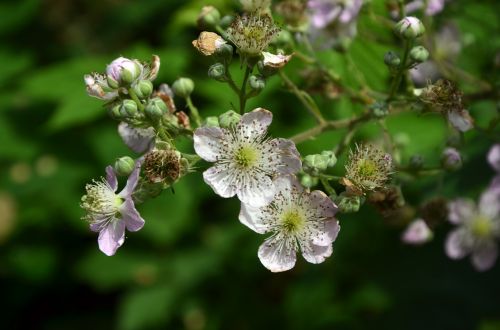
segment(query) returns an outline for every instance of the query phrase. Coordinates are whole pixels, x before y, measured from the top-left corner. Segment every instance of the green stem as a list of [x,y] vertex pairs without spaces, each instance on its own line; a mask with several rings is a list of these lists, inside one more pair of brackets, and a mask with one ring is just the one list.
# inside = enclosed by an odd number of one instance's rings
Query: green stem
[[391,85],[391,86],[388,98],[387,97],[387,102],[391,101],[395,96],[399,88],[401,81],[403,75],[406,70],[406,64],[411,47],[413,42],[411,41],[405,41],[405,48],[402,61],[401,62],[399,66],[395,77]]
[[202,121],[197,108],[193,104],[191,99],[190,96],[187,96],[186,98],[186,102],[189,109],[190,109],[190,113],[197,127],[200,127],[201,125],[201,121]]
[[144,110],[144,106],[140,100],[137,96],[135,92],[131,87],[130,89],[129,87],[128,92],[131,98],[137,105],[137,106],[142,113]]
[[334,189],[329,183],[327,179],[323,177],[320,177],[320,180],[325,190],[329,197],[330,196],[335,196],[337,195],[335,190]]
[[240,113],[242,116],[245,112],[245,107],[247,98],[246,97],[246,87],[249,76],[253,69],[253,66],[248,66],[250,65],[246,64],[246,68],[244,76],[242,83],[242,85],[239,92],[240,108]]

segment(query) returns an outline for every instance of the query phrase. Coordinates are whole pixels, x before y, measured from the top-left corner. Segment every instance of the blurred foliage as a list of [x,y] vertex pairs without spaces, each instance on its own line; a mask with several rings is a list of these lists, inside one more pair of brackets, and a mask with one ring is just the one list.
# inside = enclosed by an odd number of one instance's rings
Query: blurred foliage
[[[207,79],[206,73],[210,60],[199,55],[190,45],[199,32],[194,22],[200,9],[208,1],[54,0],[4,0],[0,5],[0,211],[0,286],[2,297],[2,329],[254,329],[259,328],[312,329],[500,329],[500,266],[480,275],[466,262],[449,261],[443,251],[444,230],[439,232],[433,242],[418,249],[401,245],[399,238],[402,226],[389,226],[368,206],[360,214],[343,216],[342,232],[334,246],[334,256],[319,266],[299,262],[293,271],[274,275],[262,267],[255,252],[263,238],[238,223],[238,201],[218,199],[196,172],[175,185],[175,193],[167,193],[140,208],[147,223],[143,230],[128,237],[125,246],[113,257],[107,257],[97,250],[96,237],[82,220],[79,202],[86,182],[103,174],[104,167],[123,155],[129,154],[98,101],[87,97],[82,78],[85,73],[104,70],[105,65],[119,55],[147,60],[154,53],[163,59],[158,82],[170,83],[180,75],[192,77],[196,84],[193,100],[204,116],[221,113],[237,102],[227,86]],[[450,0],[445,11],[434,19],[436,25],[451,21],[458,26],[465,44],[457,62],[462,69],[481,79],[498,83],[499,73],[491,69],[500,48],[498,1]],[[352,73],[359,70],[370,87],[388,86],[388,73],[382,61],[383,53],[395,45],[392,34],[365,14],[359,23],[359,35],[346,56],[326,51],[319,55],[351,87],[360,88],[359,78]],[[477,197],[493,173],[484,160],[492,141],[473,131],[466,134],[465,165],[460,172],[439,177],[441,184],[436,188],[434,177],[403,188],[407,200],[417,203],[442,193],[449,198],[460,196]],[[435,163],[448,132],[441,118],[406,113],[388,120],[389,131],[408,141],[402,160],[418,153]],[[290,136],[314,125],[291,94],[287,93],[276,76],[261,95],[249,102],[251,107],[262,106],[273,110],[275,117],[271,130],[274,136]],[[317,99],[328,118],[346,117],[363,110],[345,98],[327,100]],[[492,101],[470,99],[468,106],[478,125],[486,125],[499,106]],[[330,148],[343,132],[329,132],[299,145],[302,155]],[[358,134],[356,139],[381,138],[379,126],[367,124]],[[238,8],[236,1],[211,0],[223,14]],[[296,82],[302,64],[292,61],[286,69]],[[386,16],[384,0],[371,0],[374,12]],[[463,90],[474,90],[475,81],[460,80]]]

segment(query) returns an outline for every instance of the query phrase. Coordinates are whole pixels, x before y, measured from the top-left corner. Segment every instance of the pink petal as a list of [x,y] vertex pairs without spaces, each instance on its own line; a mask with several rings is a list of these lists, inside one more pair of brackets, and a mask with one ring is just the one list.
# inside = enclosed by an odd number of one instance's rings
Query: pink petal
[[280,242],[273,237],[266,240],[259,248],[258,252],[258,256],[262,264],[268,269],[272,272],[280,272],[288,270],[294,267],[296,260],[296,252],[291,246],[280,240]]
[[105,254],[109,256],[114,255],[119,247],[124,243],[125,233],[125,225],[123,221],[117,220],[112,220],[108,225],[100,231],[98,239],[99,249]]

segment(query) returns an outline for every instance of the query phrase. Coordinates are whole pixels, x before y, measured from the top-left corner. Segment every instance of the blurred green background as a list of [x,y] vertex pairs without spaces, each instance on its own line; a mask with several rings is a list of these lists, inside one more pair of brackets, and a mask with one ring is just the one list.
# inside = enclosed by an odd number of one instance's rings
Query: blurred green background
[[[321,265],[308,264],[300,258],[294,270],[276,275],[263,268],[257,257],[257,248],[264,238],[246,228],[237,219],[239,205],[237,199],[221,200],[203,183],[200,172],[188,176],[175,185],[175,194],[169,191],[139,208],[147,223],[143,230],[127,235],[126,244],[111,258],[98,251],[95,233],[90,232],[78,204],[86,183],[102,175],[105,166],[113,163],[116,157],[133,154],[123,145],[116,131],[116,124],[108,118],[99,101],[86,96],[83,74],[102,70],[118,55],[146,60],[156,53],[163,61],[157,83],[171,83],[180,76],[190,76],[197,84],[192,98],[203,116],[224,112],[237,102],[226,85],[207,79],[206,72],[212,60],[198,54],[190,44],[198,35],[195,19],[202,5],[213,4],[225,15],[237,8],[236,1],[164,0],[133,1],[121,0],[2,0],[0,6],[0,220],[0,284],[2,329],[290,329],[500,329],[500,265],[485,273],[476,273],[468,261],[452,262],[444,254],[443,241],[449,226],[441,227],[432,243],[418,248],[401,245],[399,237],[404,225],[390,226],[368,205],[356,215],[340,215],[342,229],[334,247],[334,255]],[[435,26],[451,21],[458,27],[465,43],[457,65],[479,78],[495,83],[494,59],[500,49],[498,1],[455,0],[435,20]],[[477,197],[493,175],[484,158],[495,138],[471,131],[465,135],[465,166],[461,171],[436,178],[418,180],[418,184],[402,182],[407,201],[415,205],[438,195]],[[390,31],[361,14],[359,35],[349,51],[350,63],[341,55],[323,51],[320,56],[354,88],[358,87],[351,74],[353,64],[364,74],[368,84],[379,91],[388,85],[388,73],[382,61],[383,53],[398,46]],[[388,120],[389,130],[408,142],[401,156],[403,164],[413,153],[422,153],[431,164],[435,164],[445,143],[446,126],[440,117],[406,114]],[[262,106],[275,112],[271,134],[288,137],[314,125],[300,104],[281,85],[278,77],[273,77],[263,94],[249,102],[250,107]],[[341,118],[363,111],[345,98],[329,100],[316,97],[327,118]],[[472,98],[467,105],[478,126],[486,126],[497,110],[494,99]],[[343,132],[330,132],[297,146],[303,155],[334,147]],[[358,140],[382,138],[378,127],[369,123],[356,135]],[[299,85],[303,65],[294,59],[285,70]],[[385,16],[385,1],[371,1],[376,11]],[[475,92],[474,82],[458,81],[465,91]],[[190,150],[189,140],[180,143],[185,152]],[[183,100],[177,100],[177,107],[184,107]],[[233,66],[238,80],[238,63]]]

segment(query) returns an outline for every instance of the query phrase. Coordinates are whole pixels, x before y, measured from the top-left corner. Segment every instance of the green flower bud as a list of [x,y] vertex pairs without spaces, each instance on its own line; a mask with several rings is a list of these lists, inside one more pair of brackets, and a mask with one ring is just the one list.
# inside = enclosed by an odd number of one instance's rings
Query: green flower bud
[[145,111],[146,115],[152,120],[155,121],[161,118],[168,110],[166,105],[161,98],[156,97],[156,98],[151,99],[147,105],[146,106]]
[[121,120],[122,118],[122,116],[120,112],[121,106],[121,104],[118,104],[114,106],[113,107],[108,109],[108,112],[111,117],[116,120]]
[[232,59],[233,53],[234,50],[231,44],[225,43],[216,49],[215,54],[217,58],[221,60],[225,60],[228,64]]
[[422,46],[416,46],[411,49],[409,55],[411,60],[415,62],[420,63],[424,62],[428,59],[429,55],[429,53],[427,49]]
[[178,79],[172,84],[172,89],[175,95],[180,96],[178,97],[186,98],[190,96],[194,89],[194,82],[189,78],[185,78],[183,77]]
[[424,164],[424,159],[422,155],[416,154],[417,155],[412,155],[409,160],[409,165],[411,169],[413,169],[417,170],[422,168]]
[[401,60],[397,54],[391,51],[389,51],[385,53],[384,58],[384,63],[389,67],[396,67],[400,65],[401,61]]
[[114,165],[114,170],[117,175],[122,176],[129,176],[133,171],[135,167],[135,162],[132,158],[128,156],[124,156],[124,157],[117,158]]
[[332,167],[336,164],[337,160],[336,156],[335,155],[332,151],[322,151],[321,155],[326,159],[327,159],[327,165],[328,167]]
[[224,128],[228,128],[232,127],[237,124],[240,120],[241,119],[241,115],[232,110],[230,110],[220,115],[218,119],[219,119],[219,123],[220,127]]
[[208,70],[208,76],[213,79],[223,82],[227,80],[225,66],[221,63],[216,63],[212,65],[211,65]]
[[226,15],[222,17],[219,24],[224,30],[228,28],[232,23],[234,20],[234,16],[228,15]]
[[301,183],[304,187],[309,188],[311,188],[317,185],[318,183],[318,178],[312,176],[308,174],[304,174],[301,179]]
[[266,82],[264,78],[260,76],[252,75],[249,78],[249,84],[251,88],[257,91],[260,91],[264,89],[266,85]]
[[304,158],[303,165],[304,171],[311,174],[316,175],[321,172],[322,172],[327,169],[328,165],[328,158],[325,157],[319,154],[311,154],[313,155],[308,155]]
[[361,204],[361,200],[360,196],[345,195],[347,194],[343,193],[342,193],[336,198],[335,203],[337,204],[338,210],[342,213],[351,213],[358,212],[360,208]]
[[216,26],[220,23],[221,17],[220,13],[215,7],[211,6],[207,6],[203,7],[197,19],[197,23],[199,27],[204,29],[208,28],[212,28]]
[[153,90],[153,85],[151,81],[147,80],[142,80],[137,84],[135,85],[133,89],[137,96],[141,99],[145,99],[149,97],[152,94]]
[[120,111],[121,116],[126,118],[129,117],[134,117],[138,112],[137,105],[135,101],[126,99],[122,102],[119,112]]
[[405,39],[413,39],[417,38],[421,36],[425,33],[425,28],[421,21],[415,17],[409,16],[404,18],[397,23],[395,27],[395,32],[401,37]]
[[389,110],[386,103],[384,102],[374,102],[370,107],[374,116],[377,118],[383,118],[389,114]]
[[219,120],[217,116],[208,116],[210,117],[206,117],[203,123],[203,126],[208,127],[219,127]]
[[119,57],[107,66],[106,70],[107,80],[109,85],[113,88],[117,88],[120,86],[127,86],[139,78],[141,74],[143,69],[140,64],[137,60],[131,60],[123,57]]

